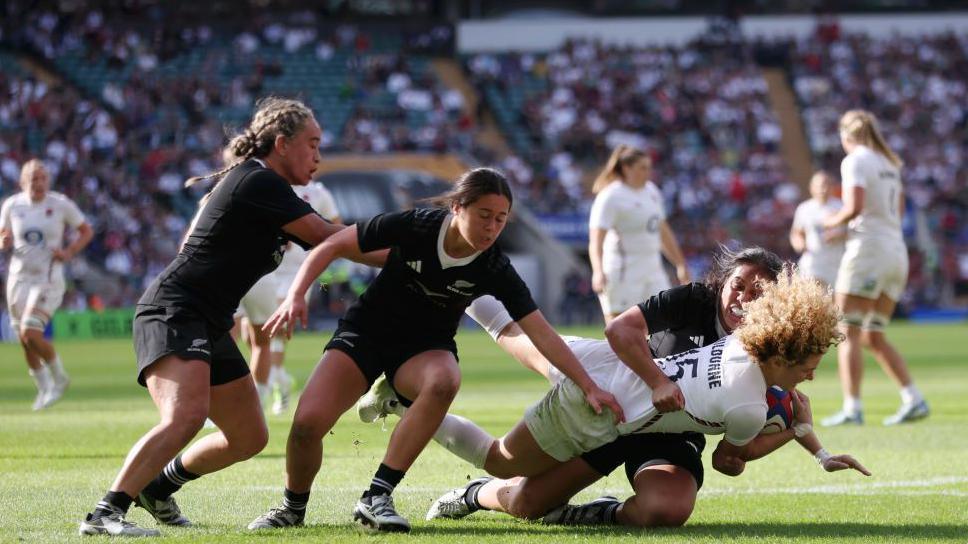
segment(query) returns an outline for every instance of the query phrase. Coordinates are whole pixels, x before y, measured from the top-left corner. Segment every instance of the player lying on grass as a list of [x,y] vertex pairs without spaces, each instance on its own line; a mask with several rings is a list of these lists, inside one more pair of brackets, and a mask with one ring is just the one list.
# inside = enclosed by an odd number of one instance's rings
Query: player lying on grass
[[[623,507],[623,523],[642,526],[682,525],[691,515],[703,476],[701,453],[706,441],[701,433],[672,434],[650,433],[627,435],[534,477],[485,484],[488,478],[472,481],[467,487],[444,495],[427,517],[460,517],[478,508],[474,500],[480,494],[482,504],[491,491],[503,490],[503,498],[516,516],[530,518],[540,517],[624,463],[635,494]],[[691,284],[670,289],[627,311],[608,327],[606,333],[617,352],[626,355],[631,345],[661,356],[676,353],[717,340],[742,322],[742,305],[759,296],[762,282],[774,280],[782,267],[781,259],[770,252],[756,247],[734,252],[724,248],[716,257],[714,268],[705,284]],[[561,375],[549,375],[548,364],[519,332],[496,300],[481,298],[467,310],[495,339],[498,344],[525,366],[553,380]],[[446,447],[480,467],[494,439],[472,422],[458,416],[448,415],[435,438]],[[400,408],[386,388],[375,388],[360,405],[360,415],[366,422],[375,419],[380,411],[399,413]],[[810,432],[799,441],[812,453],[827,456]],[[825,468],[835,471],[846,467],[841,456],[831,456],[825,462]],[[794,430],[788,430],[771,437],[777,448],[793,438]]]

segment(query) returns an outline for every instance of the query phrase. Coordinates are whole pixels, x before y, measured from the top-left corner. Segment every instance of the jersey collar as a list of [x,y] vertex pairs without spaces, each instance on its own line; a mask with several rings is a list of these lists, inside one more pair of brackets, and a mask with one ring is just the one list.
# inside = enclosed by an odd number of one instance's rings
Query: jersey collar
[[461,266],[466,266],[475,260],[482,252],[479,251],[467,257],[461,258],[455,258],[448,255],[444,249],[444,241],[447,230],[454,215],[449,213],[442,222],[438,236],[437,245],[437,250],[438,258],[440,262],[442,270],[452,267]]

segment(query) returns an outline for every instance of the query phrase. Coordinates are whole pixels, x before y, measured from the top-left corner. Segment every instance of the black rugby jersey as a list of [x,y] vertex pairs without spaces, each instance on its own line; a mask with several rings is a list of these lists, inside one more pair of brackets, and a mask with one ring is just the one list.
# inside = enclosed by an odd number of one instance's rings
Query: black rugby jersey
[[649,344],[654,357],[664,357],[711,344],[721,337],[720,330],[716,325],[718,318],[718,307],[717,294],[704,284],[698,283],[690,283],[660,292],[638,306],[646,321],[650,333]]
[[494,245],[472,259],[455,259],[446,255],[443,249],[444,235],[451,215],[446,209],[417,209],[402,212],[382,214],[357,224],[359,246],[365,252],[390,248],[388,259],[383,269],[345,316],[346,321],[370,330],[397,335],[419,334],[453,338],[466,307],[477,297],[489,294],[501,301],[513,319],[517,320],[538,309],[527,286],[498,247]]
[[297,196],[286,180],[254,159],[250,159],[227,173],[201,208],[192,223],[189,234],[178,255],[147,289],[137,304],[160,306],[186,306],[200,313],[216,327],[227,330],[233,325],[232,317],[242,297],[259,278],[276,268],[281,260],[287,240],[308,248],[308,244],[283,232],[282,226],[315,211],[307,203]]

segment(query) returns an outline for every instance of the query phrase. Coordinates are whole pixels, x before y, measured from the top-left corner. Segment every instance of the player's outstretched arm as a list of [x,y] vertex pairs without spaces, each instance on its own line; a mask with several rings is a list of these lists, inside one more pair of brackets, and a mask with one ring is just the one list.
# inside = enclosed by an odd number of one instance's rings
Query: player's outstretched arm
[[326,238],[324,242],[318,245],[309,253],[299,269],[285,299],[263,326],[263,330],[274,336],[282,331],[290,339],[297,320],[304,329],[308,322],[308,310],[305,300],[305,293],[317,278],[336,258],[351,254],[358,255],[362,253],[357,240],[357,230],[355,226],[345,228]]
[[608,407],[615,414],[616,422],[625,422],[624,413],[618,402],[612,394],[602,389],[591,379],[574,354],[546,320],[540,310],[536,310],[517,321],[518,325],[531,340],[540,353],[578,386],[584,392],[586,400],[596,413],[600,413],[603,407]]

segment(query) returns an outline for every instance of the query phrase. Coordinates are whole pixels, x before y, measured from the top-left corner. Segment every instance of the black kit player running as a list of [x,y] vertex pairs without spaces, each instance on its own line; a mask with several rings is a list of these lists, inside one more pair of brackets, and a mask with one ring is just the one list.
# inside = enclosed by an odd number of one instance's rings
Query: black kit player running
[[[443,239],[452,217],[445,209],[419,209],[381,215],[357,225],[359,248],[365,252],[390,247],[390,252],[384,268],[355,304],[348,309],[327,348],[346,352],[357,364],[370,385],[385,371],[390,384],[398,368],[415,354],[434,349],[450,351],[457,359],[457,350],[454,338],[465,308],[477,297],[489,293],[502,302],[514,320],[519,320],[537,309],[528,288],[500,249],[495,244],[481,254],[461,259],[452,258],[443,251]],[[411,401],[399,394],[405,406]]]
[[410,522],[395,512],[391,494],[441,423],[460,385],[455,336],[464,311],[475,298],[488,294],[501,301],[541,353],[582,386],[587,401],[597,413],[606,406],[621,417],[621,409],[610,394],[596,386],[575,357],[537,309],[528,289],[495,242],[505,225],[511,206],[511,192],[502,173],[481,167],[464,174],[452,191],[437,201],[450,209],[426,209],[384,214],[350,228],[315,248],[301,267],[285,301],[264,326],[268,331],[291,330],[296,320],[305,320],[304,294],[313,278],[344,252],[363,252],[386,248],[390,250],[382,271],[345,315],[308,382],[297,408],[287,446],[287,477],[283,504],[251,522],[249,529],[276,528],[302,524],[310,490],[322,459],[321,440],[340,416],[358,400],[381,374],[412,406],[391,435],[387,452],[371,483],[354,509],[354,518],[366,528],[382,531],[410,531]]
[[250,159],[230,172],[201,207],[178,255],[148,288],[137,303],[135,317],[135,336],[139,383],[145,386],[144,369],[165,355],[175,354],[187,359],[201,359],[211,364],[211,386],[226,383],[249,373],[248,365],[228,333],[233,323],[233,315],[241,298],[259,278],[275,269],[281,261],[286,244],[291,241],[307,249],[313,246],[281,230],[282,226],[315,211],[294,193],[289,184],[257,159]]
[[[309,183],[320,161],[319,147],[322,131],[311,110],[298,100],[270,97],[260,101],[248,127],[232,138],[222,153],[228,165],[219,172],[186,180],[188,187],[201,179],[217,179],[213,189],[206,195],[175,260],[156,279],[138,302],[133,328],[139,382],[147,388],[159,412],[160,421],[133,446],[109,491],[79,526],[82,535],[158,536],[159,530],[141,528],[124,519],[132,502],[146,509],[161,525],[189,526],[171,495],[187,482],[251,457],[263,449],[269,436],[253,381],[243,358],[228,334],[239,299],[260,277],[277,267],[286,241],[312,247],[342,229],[323,220],[291,188]],[[218,426],[218,431],[191,442],[208,417]]]

